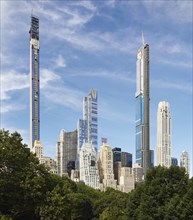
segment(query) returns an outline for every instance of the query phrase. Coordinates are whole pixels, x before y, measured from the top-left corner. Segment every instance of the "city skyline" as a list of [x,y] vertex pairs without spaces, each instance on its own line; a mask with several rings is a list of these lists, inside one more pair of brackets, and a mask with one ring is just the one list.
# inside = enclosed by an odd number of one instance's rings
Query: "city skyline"
[[[164,2],[142,1],[135,2],[119,1],[121,2],[111,1],[99,3],[87,1],[75,2],[46,2],[20,1],[16,2],[10,1],[1,1],[1,30],[2,34],[1,41],[1,127],[12,131],[16,130],[21,133],[25,143],[29,144],[29,71],[29,32],[31,9],[40,20],[40,40],[41,44],[40,57],[40,75],[41,101],[40,105],[41,113],[41,143],[44,149],[44,154],[50,156],[55,159],[56,153],[55,145],[58,139],[58,134],[61,129],[68,131],[75,130],[77,121],[82,116],[82,99],[92,87],[98,91],[98,143],[100,147],[100,138],[106,137],[111,147],[121,147],[123,151],[132,153],[135,158],[135,93],[136,53],[141,44],[141,31],[144,32],[145,42],[149,43],[151,51],[150,62],[150,149],[156,150],[157,104],[163,100],[170,102],[172,115],[172,157],[180,158],[181,150],[186,150],[190,155],[190,165],[192,163],[192,49],[192,3],[187,1]],[[16,16],[18,27],[13,23]]]

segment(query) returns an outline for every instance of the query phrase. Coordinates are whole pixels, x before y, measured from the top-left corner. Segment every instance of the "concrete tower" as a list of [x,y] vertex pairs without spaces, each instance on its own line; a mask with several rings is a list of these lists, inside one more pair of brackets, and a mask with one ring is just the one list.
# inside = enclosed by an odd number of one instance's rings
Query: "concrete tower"
[[136,91],[135,95],[136,103],[136,122],[135,120],[136,128],[135,134],[136,138],[136,163],[140,165],[143,169],[144,176],[145,174],[146,176],[146,172],[150,165],[150,154],[149,121],[149,102],[150,98],[149,93],[149,45],[144,43],[144,39],[143,41],[143,45],[138,51],[137,56],[137,60],[136,69],[137,67],[136,76]]
[[30,33],[30,149],[33,150],[35,140],[40,140],[40,110],[39,106],[40,102],[39,85],[39,20],[36,16],[31,16],[31,25],[29,33]]
[[171,123],[170,106],[168,102],[164,101],[163,101],[158,104],[157,118],[157,147],[156,152],[157,150],[156,157],[156,162],[157,166],[159,165],[167,167],[170,167],[171,165]]

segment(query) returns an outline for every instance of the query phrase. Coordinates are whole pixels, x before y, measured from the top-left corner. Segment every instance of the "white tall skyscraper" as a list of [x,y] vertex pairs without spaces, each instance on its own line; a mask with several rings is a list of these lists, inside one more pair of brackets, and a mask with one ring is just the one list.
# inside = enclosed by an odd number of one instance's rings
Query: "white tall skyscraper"
[[80,181],[82,181],[87,185],[95,189],[99,189],[99,175],[97,161],[96,153],[95,149],[91,143],[83,143],[82,147],[79,154],[79,161],[80,177]]
[[157,118],[157,140],[156,159],[157,166],[159,165],[167,167],[170,167],[171,165],[171,122],[170,105],[168,102],[164,101],[163,101],[158,104]]
[[183,150],[181,155],[180,162],[180,166],[185,168],[187,174],[189,174],[189,157],[188,152],[184,151]]

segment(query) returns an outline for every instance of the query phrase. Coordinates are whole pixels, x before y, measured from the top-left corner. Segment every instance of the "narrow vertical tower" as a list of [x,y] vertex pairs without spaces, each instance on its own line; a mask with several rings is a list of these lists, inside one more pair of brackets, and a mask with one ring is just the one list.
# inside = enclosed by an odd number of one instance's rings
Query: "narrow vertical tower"
[[171,165],[171,123],[170,106],[168,102],[164,101],[163,101],[158,104],[157,118],[157,155],[156,153],[157,161],[157,166],[159,165],[164,166],[169,168]]
[[96,152],[97,152],[98,146],[98,115],[97,96],[97,92],[95,89],[91,89],[90,94],[89,92],[88,96],[84,97],[83,110],[83,114],[85,122],[85,142],[90,143],[92,143],[93,147],[94,147]]
[[29,33],[30,33],[30,149],[33,150],[35,140],[40,140],[40,114],[39,105],[40,101],[39,96],[39,20],[36,16],[31,16],[31,25]]
[[138,51],[136,69],[137,67],[136,74],[136,91],[135,95],[136,103],[136,122],[135,120],[136,128],[135,134],[136,138],[136,163],[138,163],[143,169],[143,174],[146,175],[146,171],[150,166],[150,151],[149,130],[149,99],[150,101],[149,92],[149,45],[144,43],[144,40],[142,36],[143,45],[142,46]]

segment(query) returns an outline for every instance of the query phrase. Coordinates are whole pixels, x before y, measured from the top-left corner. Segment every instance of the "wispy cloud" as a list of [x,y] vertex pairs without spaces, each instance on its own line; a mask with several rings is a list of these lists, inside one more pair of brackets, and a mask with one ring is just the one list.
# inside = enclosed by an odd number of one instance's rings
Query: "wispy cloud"
[[23,110],[27,107],[25,105],[14,103],[7,103],[3,102],[1,103],[0,112],[2,113],[6,113],[12,111],[18,111]]
[[[170,20],[170,22],[182,24],[187,23],[192,23],[192,1],[184,1],[178,0],[176,1],[169,1],[168,0],[167,5],[165,1],[141,1],[142,3],[146,8],[148,13],[152,15],[154,17],[159,19],[161,15],[161,17],[166,17],[164,18]],[[157,14],[156,15],[156,16],[153,15]]]
[[43,69],[40,69],[40,85],[41,89],[44,89],[42,90],[46,89],[47,85],[48,87],[50,83],[55,82],[61,79],[59,75],[56,74],[51,70],[45,68],[41,68]]
[[101,69],[102,70],[95,71],[97,70],[90,72],[84,72],[72,73],[68,76],[71,77],[75,77],[79,76],[83,77],[87,77],[104,78],[109,79],[115,81],[120,81],[128,83],[128,82],[131,83],[135,83],[135,79],[133,78],[129,72],[121,73],[119,72],[105,71]]
[[83,92],[70,88],[66,86],[60,86],[56,87],[51,85],[49,85],[45,88],[47,89],[42,91],[42,92],[46,99],[50,102],[73,109],[74,111],[78,111],[81,109],[82,101],[81,101],[85,94]]
[[180,61],[178,60],[177,62],[177,60],[159,59],[159,62],[165,64],[172,66],[186,68],[191,68],[192,70],[192,62],[188,60],[184,61],[180,60]]
[[168,82],[170,81],[166,82],[168,81],[158,80],[152,79],[151,81],[151,85],[154,87],[159,88],[163,88],[173,90],[177,90],[191,94],[192,94],[192,84],[190,81],[190,83],[185,85],[184,83],[182,84],[174,82]]
[[10,71],[1,74],[1,100],[10,99],[11,97],[9,93],[11,91],[15,90],[19,90],[24,89],[29,87],[29,74],[22,74],[17,72],[13,70],[8,70]]
[[55,61],[56,67],[61,68],[62,68],[66,67],[66,63],[65,60],[61,54],[59,54],[56,59]]

